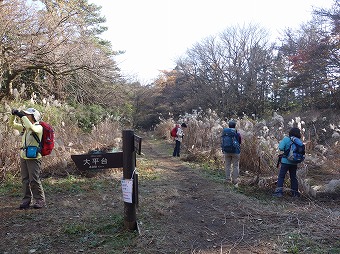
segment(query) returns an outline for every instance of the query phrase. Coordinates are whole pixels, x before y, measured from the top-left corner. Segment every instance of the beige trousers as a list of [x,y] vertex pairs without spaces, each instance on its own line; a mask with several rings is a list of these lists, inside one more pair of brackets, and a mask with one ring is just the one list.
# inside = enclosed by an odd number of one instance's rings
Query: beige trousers
[[239,173],[239,168],[240,154],[231,153],[227,153],[224,155],[225,159],[225,165],[226,179],[227,181],[231,180],[235,185],[238,181]]
[[23,202],[30,201],[31,201],[33,197],[34,200],[41,200],[45,202],[45,196],[44,192],[40,178],[41,168],[41,159],[24,159],[20,158],[21,170],[22,183],[23,197]]

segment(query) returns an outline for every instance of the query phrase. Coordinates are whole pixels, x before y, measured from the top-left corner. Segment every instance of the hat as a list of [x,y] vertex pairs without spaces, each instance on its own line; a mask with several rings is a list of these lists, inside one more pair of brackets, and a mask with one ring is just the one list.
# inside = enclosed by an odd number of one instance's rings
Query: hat
[[40,112],[37,110],[33,108],[29,108],[23,111],[24,113],[29,115],[33,115],[33,116],[35,120],[35,121],[39,121],[41,117]]
[[233,120],[230,120],[228,124],[229,128],[235,128],[236,124],[237,123]]

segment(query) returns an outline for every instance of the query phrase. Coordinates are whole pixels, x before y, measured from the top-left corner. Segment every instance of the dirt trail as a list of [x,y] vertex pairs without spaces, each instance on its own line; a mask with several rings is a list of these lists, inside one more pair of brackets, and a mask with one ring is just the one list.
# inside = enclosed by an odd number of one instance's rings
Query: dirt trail
[[[203,253],[207,254],[238,253],[339,253],[340,247],[338,236],[340,235],[339,216],[339,204],[330,202],[321,204],[304,198],[297,200],[288,198],[277,200],[268,195],[258,199],[244,195],[241,190],[210,177],[202,170],[191,166],[179,159],[171,157],[172,145],[146,137],[143,141],[142,148],[143,156],[138,156],[137,167],[142,163],[148,164],[149,171],[140,175],[139,188],[139,207],[137,211],[137,218],[141,231],[141,236],[116,228],[115,218],[123,213],[123,206],[120,182],[122,171],[109,170],[101,172],[94,178],[78,178],[69,184],[66,179],[43,180],[51,182],[45,188],[48,205],[45,209],[20,211],[16,209],[20,198],[16,195],[1,195],[0,218],[0,254],[55,253],[96,253],[100,254],[115,253],[153,254],[158,253]],[[17,189],[14,193],[20,193]]]
[[[294,243],[287,242],[291,237],[298,236],[309,238],[311,242],[310,232],[313,228],[313,235],[332,242],[334,233],[339,233],[339,221],[334,229],[334,219],[323,221],[322,228],[314,228],[313,223],[317,221],[313,217],[323,212],[321,207],[306,200],[274,199],[269,195],[263,201],[241,194],[234,186],[220,183],[211,179],[200,170],[190,167],[177,158],[170,157],[172,145],[161,145],[155,141],[144,141],[143,151],[149,159],[153,161],[156,170],[159,171],[160,176],[157,180],[141,182],[140,191],[141,201],[140,218],[142,233],[142,237],[147,243],[140,240],[139,253],[282,253],[293,247]],[[333,234],[329,231],[328,236],[323,233],[332,227]],[[330,209],[327,213],[334,215]]]

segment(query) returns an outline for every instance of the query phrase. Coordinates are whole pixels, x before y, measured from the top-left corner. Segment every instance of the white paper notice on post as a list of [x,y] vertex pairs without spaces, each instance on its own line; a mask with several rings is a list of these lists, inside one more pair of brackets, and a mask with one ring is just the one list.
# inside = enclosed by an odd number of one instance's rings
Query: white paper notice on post
[[123,201],[127,203],[132,203],[132,199],[133,183],[133,179],[122,179],[121,182],[122,185]]

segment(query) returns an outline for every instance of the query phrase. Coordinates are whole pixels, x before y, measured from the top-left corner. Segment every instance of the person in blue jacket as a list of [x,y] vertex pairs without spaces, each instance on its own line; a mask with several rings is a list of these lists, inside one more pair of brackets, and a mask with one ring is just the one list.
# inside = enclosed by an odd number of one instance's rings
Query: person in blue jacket
[[[299,191],[298,190],[298,181],[296,173],[297,173],[297,165],[298,163],[290,161],[283,155],[281,158],[281,165],[278,177],[277,186],[273,195],[273,196],[278,197],[282,197],[283,195],[283,186],[285,178],[286,173],[289,172],[290,177],[291,189],[291,193],[293,197],[299,197],[300,195]],[[301,137],[300,129],[293,127],[289,132],[289,137],[285,136],[280,142],[278,147],[280,151],[286,152],[289,150],[291,142],[291,138],[292,136],[300,139]]]
[[[223,143],[222,145],[222,149],[225,159],[226,184],[227,183],[231,182],[233,184],[237,185],[239,181],[238,179],[239,177],[239,171],[240,171],[239,167],[241,148],[240,149],[241,143],[241,136],[239,132],[237,132],[236,127],[236,123],[234,120],[230,120],[228,124],[228,128],[223,128],[223,133],[234,133],[235,136],[238,142],[238,146],[235,150],[231,152],[223,151]],[[223,142],[223,137],[222,139],[222,144]],[[232,166],[232,171],[231,168],[231,164]],[[223,134],[222,137],[224,136]]]

